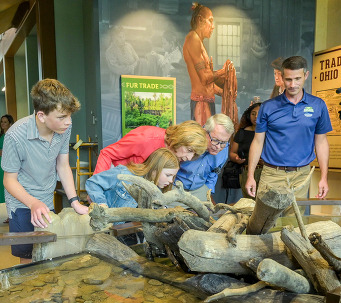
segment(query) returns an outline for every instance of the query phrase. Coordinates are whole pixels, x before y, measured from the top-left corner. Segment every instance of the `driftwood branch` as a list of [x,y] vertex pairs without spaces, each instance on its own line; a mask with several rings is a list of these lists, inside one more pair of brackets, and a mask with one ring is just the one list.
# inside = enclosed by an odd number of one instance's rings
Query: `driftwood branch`
[[236,242],[237,242],[236,236],[242,233],[246,228],[249,220],[249,216],[247,215],[241,215],[240,218],[233,228],[228,231],[227,235],[227,239],[231,245],[236,246]]
[[[149,194],[151,203],[160,206],[166,206],[176,202],[182,203],[195,211],[198,215],[206,221],[210,221],[210,213],[206,206],[196,197],[185,191],[181,182],[179,181],[176,182],[176,186],[170,191],[163,194],[156,185],[140,177],[129,175],[119,174],[117,177],[119,180],[128,181],[139,187]],[[124,185],[131,195],[132,193],[129,185],[124,184]],[[212,207],[213,209],[213,205],[211,202]]]
[[108,223],[118,222],[123,221],[136,221],[153,223],[162,222],[171,222],[175,218],[179,218],[184,221],[188,220],[195,221],[202,224],[208,224],[207,222],[200,218],[195,214],[180,207],[177,207],[169,209],[145,209],[124,207],[120,208],[104,208],[95,203],[92,203],[89,208],[90,224],[94,230],[100,230],[107,227]]
[[[302,218],[300,211],[297,204],[295,194],[293,199],[292,206],[294,210],[295,215],[298,223],[298,226],[302,235],[304,239],[308,241],[308,237]],[[315,169],[315,166],[313,166],[310,171],[310,172],[306,178],[302,183],[300,186],[294,188],[293,186],[292,189],[293,193],[297,192],[309,183],[312,175]],[[290,185],[290,183],[288,178],[287,176],[287,181],[289,187]]]
[[333,267],[336,272],[339,273],[341,272],[341,258],[335,255],[335,254],[325,241],[324,241],[319,233],[315,232],[309,235],[309,239],[312,245],[319,251],[323,258],[327,261],[329,265]]
[[231,206],[224,204],[217,204],[215,210],[219,208],[220,209],[224,209],[228,211],[224,214],[215,222],[213,224],[208,231],[212,232],[225,233],[229,232],[238,222],[241,217],[240,214],[245,214],[251,213],[255,205],[255,201],[251,199],[241,198],[235,205]]
[[320,293],[325,294],[330,291],[341,285],[336,274],[329,266],[326,260],[324,260],[318,251],[307,241],[303,237],[297,233],[288,229],[289,228],[284,228],[281,233],[281,237],[283,241],[290,250],[296,259],[307,274],[310,280],[313,284],[315,289]]
[[255,292],[267,286],[266,282],[260,281],[256,283],[255,284],[244,287],[237,289],[233,289],[227,288],[220,292],[214,295],[210,296],[204,300],[205,303],[207,302],[211,302],[231,296],[239,296]]

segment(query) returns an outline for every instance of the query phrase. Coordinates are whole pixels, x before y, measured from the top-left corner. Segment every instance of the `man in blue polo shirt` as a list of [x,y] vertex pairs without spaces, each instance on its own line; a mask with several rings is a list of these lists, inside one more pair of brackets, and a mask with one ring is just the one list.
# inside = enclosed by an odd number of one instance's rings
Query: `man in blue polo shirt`
[[206,152],[197,159],[180,163],[180,169],[178,172],[175,180],[180,180],[183,184],[185,189],[202,201],[207,201],[207,192],[210,188],[214,194],[215,190],[215,187],[218,177],[220,171],[224,165],[228,156],[228,152],[229,140],[234,131],[234,126],[232,120],[224,114],[219,113],[208,118],[204,127],[207,133],[208,147]]
[[[254,179],[254,170],[261,156],[264,162],[259,188],[265,184],[273,187],[288,186],[288,180],[291,187],[298,187],[308,176],[310,169],[309,165],[315,158],[314,148],[315,148],[321,172],[321,176],[318,187],[318,198],[324,199],[329,191],[327,179],[329,155],[329,147],[326,134],[332,130],[330,119],[325,102],[321,99],[304,92],[303,85],[309,74],[307,70],[307,62],[302,56],[293,56],[285,60],[282,64],[282,73],[285,89],[284,93],[263,103],[260,108],[258,115],[255,136],[250,148],[248,178],[245,186],[249,195],[255,197],[256,191],[256,183]],[[309,183],[295,194],[296,198],[301,197],[307,197]]]

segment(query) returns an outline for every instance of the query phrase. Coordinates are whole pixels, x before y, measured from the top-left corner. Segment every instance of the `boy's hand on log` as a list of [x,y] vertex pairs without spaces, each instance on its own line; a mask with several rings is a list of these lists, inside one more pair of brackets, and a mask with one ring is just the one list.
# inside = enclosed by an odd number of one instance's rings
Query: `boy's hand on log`
[[45,228],[48,226],[46,222],[43,217],[45,217],[50,224],[51,220],[48,213],[50,212],[49,208],[41,201],[37,199],[35,199],[34,203],[32,203],[30,207],[31,211],[31,223],[36,227]]
[[75,201],[71,203],[71,205],[77,213],[82,215],[87,214],[88,214],[89,210],[89,208],[88,207],[83,205],[78,201]]

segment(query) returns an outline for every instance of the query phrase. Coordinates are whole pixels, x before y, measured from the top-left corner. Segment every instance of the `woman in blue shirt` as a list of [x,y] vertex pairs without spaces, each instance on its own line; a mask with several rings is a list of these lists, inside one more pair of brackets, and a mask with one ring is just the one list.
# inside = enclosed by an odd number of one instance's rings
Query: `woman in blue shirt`
[[126,174],[140,176],[152,182],[159,187],[162,192],[168,191],[171,189],[175,176],[179,169],[179,161],[173,152],[166,148],[160,148],[155,151],[141,164],[131,163],[127,164],[127,166],[119,165],[115,167],[111,167],[109,170],[103,171],[93,176],[86,181],[85,187],[88,194],[92,201],[102,206],[106,206],[110,208],[125,207],[137,208],[137,203],[131,196],[124,187],[121,181],[117,179],[117,174]]

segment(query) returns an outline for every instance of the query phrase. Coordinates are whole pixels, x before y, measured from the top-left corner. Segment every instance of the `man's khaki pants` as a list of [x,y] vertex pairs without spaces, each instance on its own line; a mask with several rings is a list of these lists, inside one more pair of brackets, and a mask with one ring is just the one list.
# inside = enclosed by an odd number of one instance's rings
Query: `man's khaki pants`
[[[264,165],[263,168],[259,184],[257,191],[261,190],[261,187],[267,185],[271,187],[281,187],[298,188],[306,179],[309,174],[310,170],[310,166],[308,165],[300,168],[296,171],[286,172],[285,170],[281,170]],[[299,190],[294,192],[295,198],[307,198],[308,194],[309,187],[310,181],[305,186]],[[282,216],[294,216],[294,211],[292,206],[289,206],[282,214]],[[305,206],[299,206],[300,211],[303,216],[305,210]]]

